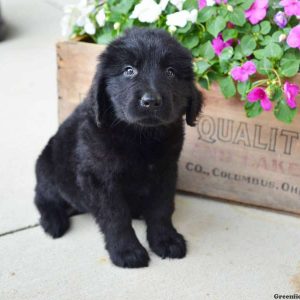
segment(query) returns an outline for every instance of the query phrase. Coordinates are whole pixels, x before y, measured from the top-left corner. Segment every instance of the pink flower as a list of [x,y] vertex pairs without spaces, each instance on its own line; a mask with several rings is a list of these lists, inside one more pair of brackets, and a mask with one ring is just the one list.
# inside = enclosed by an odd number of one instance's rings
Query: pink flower
[[262,88],[258,87],[256,87],[249,92],[247,96],[249,102],[255,102],[260,101],[260,104],[262,108],[266,111],[268,111],[272,109],[272,104],[270,100],[267,95],[266,91]]
[[289,107],[293,109],[297,107],[296,98],[300,90],[299,86],[298,85],[287,82],[285,82],[284,87],[284,93],[286,97],[286,101]]
[[219,56],[223,50],[223,49],[232,45],[233,41],[234,40],[229,40],[225,42],[223,41],[222,34],[219,34],[217,37],[212,40],[212,46],[214,50],[215,54]]
[[284,28],[286,25],[288,21],[286,16],[284,12],[280,11],[277,13],[276,14],[273,19],[276,24],[281,28]]
[[258,23],[265,18],[268,7],[268,0],[255,0],[254,2],[249,9],[245,11],[245,17],[249,20],[251,24],[256,24]]
[[205,6],[206,8],[207,2],[206,4],[206,0],[198,0],[198,6],[200,10],[204,8]]
[[251,61],[249,61],[245,63],[240,67],[238,66],[233,68],[231,71],[231,75],[233,78],[234,79],[243,82],[247,81],[250,75],[252,75],[256,73],[256,68],[255,64]]
[[300,16],[300,1],[296,0],[283,0],[279,2],[280,5],[284,7],[285,14],[289,16],[294,16],[292,15]]
[[300,25],[298,25],[291,29],[287,38],[287,44],[292,48],[298,48],[300,51]]

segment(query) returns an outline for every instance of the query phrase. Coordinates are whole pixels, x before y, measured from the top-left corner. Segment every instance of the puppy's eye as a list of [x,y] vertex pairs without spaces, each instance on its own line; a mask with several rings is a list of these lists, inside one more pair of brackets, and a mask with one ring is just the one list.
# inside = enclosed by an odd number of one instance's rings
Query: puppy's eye
[[169,78],[173,78],[175,76],[175,72],[173,68],[172,67],[168,67],[166,70],[166,74]]
[[133,77],[137,74],[137,70],[133,67],[132,66],[128,66],[126,67],[125,68],[123,74],[125,77],[129,77],[129,78]]

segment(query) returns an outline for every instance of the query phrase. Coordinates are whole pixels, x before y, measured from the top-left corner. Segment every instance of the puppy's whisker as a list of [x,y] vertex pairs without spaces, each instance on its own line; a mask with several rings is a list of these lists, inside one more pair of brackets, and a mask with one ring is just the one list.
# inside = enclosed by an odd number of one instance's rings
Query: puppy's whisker
[[142,144],[142,139],[143,127],[139,126],[140,128],[140,144]]
[[130,89],[137,85],[137,83],[133,82],[132,84],[125,87],[126,88],[121,89],[116,92],[115,92],[114,96],[118,97],[119,96]]
[[106,108],[105,109],[102,114],[103,118],[105,118],[105,115],[111,110],[111,106],[109,106]]
[[114,121],[112,122],[111,127],[115,127],[122,122],[122,120],[116,117]]

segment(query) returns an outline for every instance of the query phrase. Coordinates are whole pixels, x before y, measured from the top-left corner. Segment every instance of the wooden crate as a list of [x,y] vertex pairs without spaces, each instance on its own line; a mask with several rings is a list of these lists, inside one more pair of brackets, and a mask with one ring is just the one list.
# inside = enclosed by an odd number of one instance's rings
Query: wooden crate
[[[300,115],[298,115],[292,125],[286,125],[276,120],[272,113],[264,113],[259,117],[252,119],[247,118],[243,109],[243,104],[236,98],[225,100],[216,84],[210,91],[203,90],[206,101],[204,112],[196,127],[186,127],[186,138],[179,165],[178,189],[189,192],[260,206],[296,213],[300,214]],[[79,42],[68,41],[57,44],[58,79],[59,109],[59,121],[62,122],[84,98],[90,85],[95,69],[97,56],[103,51],[104,46]],[[300,84],[300,74],[293,79]]]

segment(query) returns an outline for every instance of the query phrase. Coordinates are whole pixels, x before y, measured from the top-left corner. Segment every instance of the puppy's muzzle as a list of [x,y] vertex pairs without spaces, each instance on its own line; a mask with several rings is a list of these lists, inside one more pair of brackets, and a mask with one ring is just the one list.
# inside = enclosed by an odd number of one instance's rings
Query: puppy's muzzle
[[149,111],[158,109],[162,104],[162,98],[159,94],[149,93],[145,93],[140,100],[140,106]]

